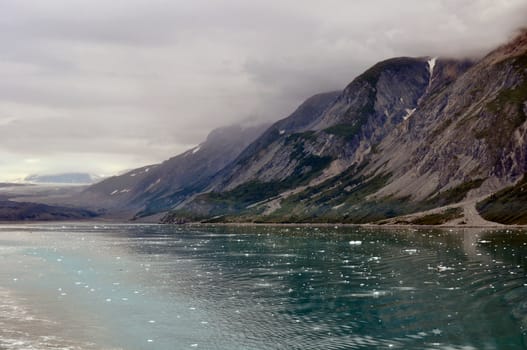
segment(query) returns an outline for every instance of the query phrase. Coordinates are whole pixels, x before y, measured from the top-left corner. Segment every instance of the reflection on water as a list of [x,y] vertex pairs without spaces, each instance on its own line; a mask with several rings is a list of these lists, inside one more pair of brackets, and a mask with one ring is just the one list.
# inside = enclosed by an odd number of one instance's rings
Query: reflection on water
[[333,227],[183,227],[148,225],[0,226],[0,348],[11,349],[190,349],[527,349],[527,235],[524,231],[438,230],[391,230]]

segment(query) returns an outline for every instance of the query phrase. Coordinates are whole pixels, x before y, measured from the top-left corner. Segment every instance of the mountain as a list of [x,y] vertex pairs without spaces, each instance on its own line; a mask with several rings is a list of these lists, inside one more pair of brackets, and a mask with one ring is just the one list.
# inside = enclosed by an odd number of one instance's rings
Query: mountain
[[[427,57],[419,58],[397,58],[380,62],[355,79],[340,93],[316,96],[313,101],[324,100],[314,108],[308,108],[310,116],[293,115],[274,124],[227,166],[216,173],[208,184],[202,186],[204,192],[178,204],[162,221],[167,222],[194,220],[277,222],[426,223],[474,223],[476,208],[490,207],[493,200],[485,197],[517,183],[527,171],[526,141],[527,123],[527,32],[523,32],[518,37],[477,60],[459,60]],[[421,217],[411,216],[415,212],[422,212]],[[496,199],[508,198],[501,193]]]
[[267,125],[249,127],[233,126],[221,128],[212,131],[204,142],[192,149],[159,164],[154,164],[129,171],[121,175],[108,178],[88,188],[79,196],[75,197],[75,204],[91,207],[103,208],[110,212],[117,212],[122,211],[132,215],[146,216],[167,210],[178,204],[194,194],[203,191],[208,185],[212,177],[229,163],[267,128]]
[[24,182],[27,182],[37,184],[92,184],[102,179],[99,176],[87,173],[61,173],[59,174],[40,175],[36,174],[30,175],[24,178]]
[[289,136],[304,133],[310,133],[309,128],[326,109],[334,103],[340,92],[329,92],[312,96],[302,103],[290,116],[275,123],[270,127],[257,139],[251,144],[227,167],[221,170],[215,177],[211,188],[218,190],[233,188],[244,182],[262,178],[267,180],[277,178],[284,178],[291,173],[291,169],[284,169],[289,165],[281,161],[280,157],[285,154],[289,154],[291,150],[284,142]]
[[75,220],[90,219],[96,217],[98,214],[92,211],[75,208],[70,208],[58,206],[52,206],[43,204],[11,201],[0,198],[0,221],[38,221]]

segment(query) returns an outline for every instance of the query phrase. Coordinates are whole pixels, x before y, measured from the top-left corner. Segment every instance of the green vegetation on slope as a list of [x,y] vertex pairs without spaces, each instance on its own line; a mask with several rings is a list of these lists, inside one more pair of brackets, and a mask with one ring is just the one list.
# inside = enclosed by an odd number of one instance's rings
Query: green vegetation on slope
[[[366,204],[370,204],[373,202],[365,202],[366,197],[384,186],[390,177],[390,174],[383,174],[368,179],[361,177],[348,177],[341,175],[317,186],[311,187],[300,193],[287,198],[281,203],[281,207],[268,216],[259,219],[269,222],[364,222],[376,220],[379,211],[367,208]],[[354,168],[347,170],[348,174],[354,171]],[[350,206],[361,204],[351,210]]]
[[[180,211],[173,213],[173,217],[186,217],[190,220],[205,220],[209,222],[250,222],[283,223],[353,223],[357,224],[377,222],[394,217],[401,216],[459,202],[464,199],[469,191],[480,186],[484,179],[479,179],[463,183],[449,190],[439,193],[425,201],[415,202],[409,197],[400,197],[390,196],[379,198],[370,196],[386,185],[391,178],[391,174],[383,173],[367,178],[359,174],[366,164],[359,166],[352,166],[342,173],[315,186],[310,187],[281,201],[279,208],[269,214],[264,215],[265,206],[252,206],[250,205],[268,199],[278,198],[278,194],[289,188],[294,188],[306,183],[314,175],[309,172],[303,180],[293,176],[281,182],[250,182],[239,186],[231,191],[220,193],[208,193],[197,198],[208,207],[207,212],[200,215]],[[456,208],[437,214],[426,215],[406,224],[433,225],[441,224],[461,216],[460,209]]]
[[[405,215],[459,202],[464,199],[469,191],[480,186],[484,180],[478,179],[463,183],[449,190],[439,193],[425,201],[417,202],[408,197],[402,197],[388,196],[379,198],[369,197],[387,184],[390,178],[391,174],[382,174],[369,178],[358,175],[360,168],[351,167],[343,173],[316,186],[310,187],[305,190],[282,201],[281,208],[269,215],[258,220],[270,222],[322,222],[367,223],[376,222],[390,218]],[[450,210],[443,214],[424,218],[424,222],[414,224],[437,224],[443,220],[449,221],[459,214]]]
[[363,126],[367,120],[367,117],[361,116],[352,124],[340,124],[324,129],[324,132],[341,137],[349,141],[353,140],[354,137],[359,134]]
[[441,225],[455,219],[463,217],[463,212],[462,208],[457,207],[455,208],[450,208],[438,213],[428,214],[413,220],[409,223],[417,225]]
[[504,189],[490,196],[486,199],[478,203],[476,207],[480,214],[487,220],[504,224],[527,224],[527,174],[515,185]]
[[289,189],[298,187],[307,183],[312,179],[320,174],[331,162],[331,157],[322,157],[311,155],[299,159],[292,175],[281,181],[272,181],[268,182],[252,181],[242,184],[229,191],[221,192],[211,192],[198,196],[194,201],[194,205],[200,208],[195,212],[191,209],[181,210],[172,212],[169,216],[174,219],[179,218],[185,218],[190,221],[201,220],[207,220],[214,217],[221,216],[223,217],[221,221],[229,221],[232,220],[224,215],[233,215],[237,217],[236,221],[243,221],[260,214],[262,210],[261,208],[250,207],[252,204],[272,198]]
[[430,208],[443,206],[459,202],[463,200],[466,196],[469,191],[473,189],[479,188],[486,179],[473,179],[475,180],[468,181],[446,191],[435,194],[428,199],[423,203],[424,206]]
[[300,160],[292,175],[281,181],[272,181],[268,182],[252,181],[243,184],[230,191],[224,192],[213,192],[209,194],[209,198],[216,200],[227,200],[237,202],[243,207],[250,204],[278,195],[282,191],[302,185],[319,174],[322,170],[328,166],[331,161],[331,157],[321,157],[310,155]]

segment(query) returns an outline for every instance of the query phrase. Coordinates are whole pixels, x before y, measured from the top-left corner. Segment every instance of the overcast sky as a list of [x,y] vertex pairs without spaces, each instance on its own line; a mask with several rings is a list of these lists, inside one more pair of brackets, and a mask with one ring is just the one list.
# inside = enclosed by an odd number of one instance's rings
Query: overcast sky
[[211,129],[233,123],[277,120],[286,116],[306,98],[315,93],[343,88],[357,75],[379,60],[395,56],[456,56],[479,55],[510,38],[518,27],[527,25],[527,0],[521,0],[265,0],[44,0],[0,0],[0,180],[10,180],[34,173],[81,171],[105,174],[160,161],[200,143]]

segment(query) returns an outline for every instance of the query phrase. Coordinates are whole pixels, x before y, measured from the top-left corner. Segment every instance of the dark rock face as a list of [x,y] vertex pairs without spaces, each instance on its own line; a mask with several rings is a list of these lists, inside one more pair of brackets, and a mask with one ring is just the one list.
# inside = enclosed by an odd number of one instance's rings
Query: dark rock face
[[[506,54],[501,47],[485,57],[463,73],[464,64],[455,64],[459,77],[446,84],[435,87],[425,96],[406,127],[388,135],[379,146],[383,151],[381,156],[376,157],[375,164],[386,164],[385,170],[393,173],[397,178],[380,193],[385,194],[411,195],[421,199],[474,179],[486,179],[478,195],[487,194],[516,180],[526,172],[525,145],[526,114],[524,109],[527,98],[527,46],[522,44],[520,39],[511,54]],[[439,73],[452,73],[451,62],[442,68],[439,60]]]

